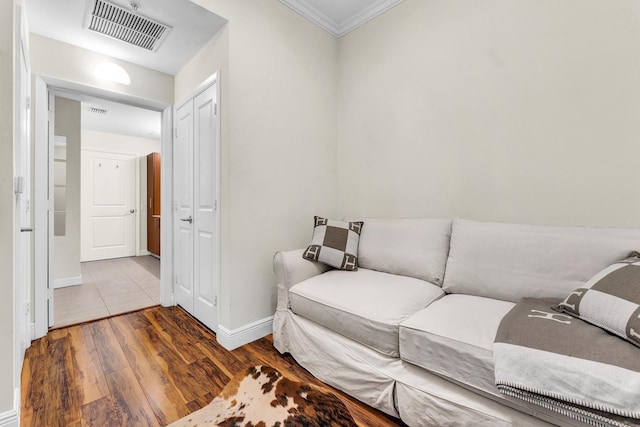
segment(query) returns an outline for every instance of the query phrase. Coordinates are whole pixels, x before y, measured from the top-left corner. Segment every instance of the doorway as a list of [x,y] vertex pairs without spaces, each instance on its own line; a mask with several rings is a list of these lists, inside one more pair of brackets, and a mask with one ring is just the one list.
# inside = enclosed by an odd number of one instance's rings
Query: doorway
[[52,166],[53,222],[52,278],[53,286],[48,327],[65,326],[156,305],[161,302],[160,258],[151,254],[147,247],[147,155],[161,152],[162,119],[161,113],[77,92],[55,89],[52,113],[55,146],[49,162]]

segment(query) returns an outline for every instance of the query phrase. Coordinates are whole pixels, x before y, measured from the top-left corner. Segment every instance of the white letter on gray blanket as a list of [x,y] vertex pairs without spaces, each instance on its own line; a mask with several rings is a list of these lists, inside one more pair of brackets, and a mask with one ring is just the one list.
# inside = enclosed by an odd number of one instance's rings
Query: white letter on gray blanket
[[551,313],[538,310],[529,310],[533,313],[538,313],[543,315],[528,315],[529,318],[539,318],[551,320],[561,323],[566,324],[570,324],[572,323],[568,320],[561,320],[556,318],[556,316],[565,318],[569,319],[573,318],[571,316],[562,314],[555,313]]

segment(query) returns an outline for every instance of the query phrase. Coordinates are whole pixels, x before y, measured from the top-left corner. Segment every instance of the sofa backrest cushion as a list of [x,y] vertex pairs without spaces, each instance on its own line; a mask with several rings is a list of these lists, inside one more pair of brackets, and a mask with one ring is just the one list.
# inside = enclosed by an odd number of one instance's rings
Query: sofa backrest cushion
[[448,219],[409,218],[405,219],[379,219],[346,217],[345,221],[364,221],[360,239],[358,253],[359,266],[363,268],[421,279],[440,286],[442,285],[448,252],[452,221]]
[[495,223],[456,219],[453,224],[450,249],[443,288],[447,292],[473,295],[515,302],[525,297],[543,297],[563,299],[570,292],[580,287],[603,268],[625,257],[632,251],[640,249],[640,229],[572,227],[556,227]]

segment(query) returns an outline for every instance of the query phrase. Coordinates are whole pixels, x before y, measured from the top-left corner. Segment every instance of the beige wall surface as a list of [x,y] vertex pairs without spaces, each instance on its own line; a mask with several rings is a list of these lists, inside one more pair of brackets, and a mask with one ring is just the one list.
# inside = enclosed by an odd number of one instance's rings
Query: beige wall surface
[[0,6],[0,394],[0,414],[14,409],[14,389],[18,380],[14,378],[14,355],[15,345],[13,337],[14,321],[14,218],[13,167],[14,148],[13,144],[14,128],[13,104],[14,100],[14,72],[13,68],[14,60],[14,1],[1,1]]
[[159,139],[135,137],[133,136],[86,130],[81,131],[82,138],[81,149],[86,150],[100,151],[112,153],[129,154],[140,156],[145,156],[152,152],[160,152],[161,148],[161,142]]
[[[275,280],[272,269],[272,255],[277,250],[298,248],[308,243],[311,235],[313,215],[336,215],[336,188],[335,171],[337,40],[278,1],[268,0],[248,1],[197,0],[199,4],[229,20],[216,42],[208,44],[176,77],[176,100],[217,69],[221,69],[222,171],[222,188],[221,207],[222,271],[220,324],[231,330],[272,315],[275,308]],[[195,64],[207,64],[207,68],[194,72]]]
[[[88,87],[112,92],[126,96],[168,105],[173,104],[173,76],[94,52],[42,36],[30,33],[30,52],[32,69],[33,73]],[[131,77],[131,85],[124,85],[99,79],[93,75],[96,64],[107,61],[115,63],[123,67]]]
[[341,215],[388,216],[464,217],[477,219],[550,224],[640,226],[640,182],[637,178],[640,128],[640,87],[637,80],[640,73],[640,6],[633,0],[606,2],[598,0],[491,0],[480,2],[407,0],[339,40],[338,154],[339,209]]
[[80,217],[81,153],[81,102],[60,97],[55,97],[55,123],[54,135],[59,136],[64,136],[67,140],[66,183],[66,230],[64,236],[54,236],[53,265],[53,276],[54,280],[73,278],[81,276],[80,260]]

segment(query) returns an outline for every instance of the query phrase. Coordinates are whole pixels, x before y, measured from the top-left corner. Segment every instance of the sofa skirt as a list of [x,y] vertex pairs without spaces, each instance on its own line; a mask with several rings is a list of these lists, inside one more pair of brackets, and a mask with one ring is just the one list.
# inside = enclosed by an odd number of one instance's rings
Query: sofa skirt
[[[280,309],[275,312],[273,327],[274,346],[282,353],[289,352],[298,363],[323,382],[345,392],[359,400],[388,414],[401,419],[410,426],[422,427],[427,426],[546,426],[550,423],[563,426],[577,426],[574,421],[536,407],[522,406],[517,402],[494,396],[487,396],[440,377],[421,368],[396,358],[386,356],[287,310]],[[537,417],[529,415],[535,413]]]

